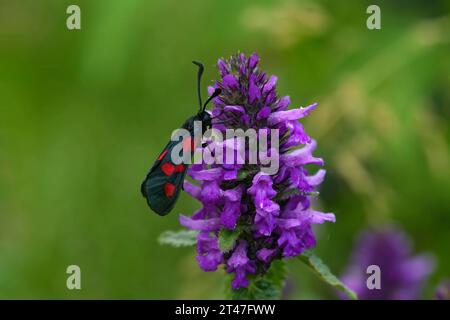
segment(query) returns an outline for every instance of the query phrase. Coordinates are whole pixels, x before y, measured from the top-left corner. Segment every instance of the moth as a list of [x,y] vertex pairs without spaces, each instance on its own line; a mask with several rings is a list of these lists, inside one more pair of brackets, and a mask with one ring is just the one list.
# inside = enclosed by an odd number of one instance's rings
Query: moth
[[221,89],[218,87],[203,105],[202,101],[200,89],[201,80],[204,68],[201,62],[193,61],[194,64],[198,66],[197,81],[197,88],[199,107],[198,113],[187,119],[181,127],[182,128],[188,130],[190,134],[190,138],[183,140],[181,136],[178,141],[169,141],[152,166],[141,185],[141,194],[145,197],[149,207],[159,215],[164,216],[168,214],[174,207],[179,196],[187,170],[189,165],[177,160],[172,159],[172,151],[176,145],[183,142],[183,150],[176,156],[182,158],[185,152],[190,152],[192,157],[195,149],[194,140],[194,121],[201,121],[202,136],[208,128],[211,127],[212,121],[210,114],[206,111],[206,107],[211,100],[220,95]]

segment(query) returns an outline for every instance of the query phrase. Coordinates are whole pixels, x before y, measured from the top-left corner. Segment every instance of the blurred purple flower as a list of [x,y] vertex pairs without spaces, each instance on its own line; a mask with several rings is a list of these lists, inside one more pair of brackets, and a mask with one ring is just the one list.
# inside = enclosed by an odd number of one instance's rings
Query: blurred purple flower
[[[326,170],[320,170],[311,175],[305,165],[323,165],[323,160],[312,155],[317,144],[307,134],[298,120],[307,116],[318,104],[313,104],[307,107],[287,110],[291,100],[288,96],[278,97],[276,90],[277,77],[267,75],[258,68],[259,58],[255,53],[248,57],[240,53],[227,60],[220,59],[217,63],[221,79],[208,88],[209,95],[217,88],[222,88],[221,94],[213,100],[215,106],[212,111],[213,121],[213,128],[224,133],[226,129],[265,129],[269,134],[267,141],[271,140],[270,129],[278,129],[280,134],[280,169],[276,174],[270,175],[260,172],[261,164],[234,164],[192,165],[189,170],[189,175],[198,182],[198,186],[185,180],[184,188],[187,193],[202,203],[203,207],[191,217],[180,215],[180,223],[187,228],[200,231],[197,248],[198,254],[197,259],[203,271],[216,271],[218,264],[225,264],[227,272],[236,274],[231,286],[235,289],[248,286],[247,274],[262,274],[267,271],[274,259],[296,256],[315,245],[316,241],[311,225],[336,220],[332,213],[323,213],[310,209],[310,194],[324,179]],[[218,239],[221,230],[237,232],[237,240],[232,248],[227,252],[219,252]],[[204,148],[220,145],[225,149],[231,148],[236,155],[244,147],[245,160],[249,158],[248,146],[237,145],[234,141],[208,142]]]
[[[413,256],[411,244],[408,238],[402,231],[392,228],[379,229],[381,230],[367,231],[363,232],[356,243],[349,265],[344,276],[341,278],[343,282],[357,293],[359,299],[368,300],[405,300],[420,299],[421,291],[423,285],[434,268],[434,260],[430,255],[424,254]],[[367,279],[372,273],[367,274],[367,268],[372,265],[377,265],[380,269],[381,289],[369,289],[367,285]]]
[[448,279],[441,281],[436,290],[436,298],[439,300],[450,300],[450,280]]

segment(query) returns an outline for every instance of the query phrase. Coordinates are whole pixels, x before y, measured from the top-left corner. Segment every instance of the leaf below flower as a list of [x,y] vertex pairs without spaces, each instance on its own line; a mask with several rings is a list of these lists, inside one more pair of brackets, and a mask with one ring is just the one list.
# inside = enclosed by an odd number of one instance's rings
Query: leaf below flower
[[239,236],[241,232],[240,228],[235,228],[234,230],[222,229],[219,234],[219,246],[221,251],[224,252],[229,252],[234,247],[235,243]]
[[334,274],[332,274],[328,266],[325,265],[322,260],[310,251],[306,251],[300,255],[299,259],[309,267],[324,281],[330,285],[335,287],[343,292],[348,295],[351,299],[356,300],[358,299],[356,293],[339,280]]
[[196,244],[197,239],[196,239],[198,232],[191,230],[182,230],[178,231],[165,231],[159,236],[158,241],[161,245],[170,245],[176,247],[181,247],[192,246]]

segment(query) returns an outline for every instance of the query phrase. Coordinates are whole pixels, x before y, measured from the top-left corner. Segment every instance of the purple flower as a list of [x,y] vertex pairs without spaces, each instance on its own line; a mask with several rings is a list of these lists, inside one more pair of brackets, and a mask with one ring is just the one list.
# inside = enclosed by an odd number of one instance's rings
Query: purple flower
[[219,222],[220,222],[219,218],[205,219],[192,219],[183,215],[180,215],[180,224],[192,230],[205,231],[215,231],[219,229]]
[[197,237],[197,252],[198,254],[196,258],[199,264],[200,268],[204,271],[213,271],[217,270],[218,265],[222,262],[223,257],[222,256],[222,252],[220,251],[217,238],[210,236],[208,232],[200,232]]
[[241,199],[243,191],[242,186],[239,186],[234,189],[225,190],[224,195],[225,203],[223,209],[220,219],[222,224],[224,228],[230,229],[234,229],[236,227],[237,221],[240,216],[241,212]]
[[[267,271],[273,260],[296,256],[315,245],[316,241],[313,231],[312,225],[335,220],[333,213],[321,213],[310,208],[311,192],[321,184],[325,176],[325,170],[321,169],[312,174],[305,166],[323,166],[323,160],[312,155],[317,143],[307,135],[303,126],[298,120],[308,116],[318,105],[314,104],[307,107],[288,110],[290,96],[279,97],[276,89],[277,77],[267,75],[258,68],[259,58],[255,53],[247,57],[243,54],[237,54],[226,60],[220,58],[217,64],[221,78],[208,88],[210,96],[218,87],[222,90],[220,95],[213,100],[214,107],[211,113],[213,118],[213,128],[225,133],[225,129],[259,130],[257,139],[261,139],[263,130],[268,133],[267,141],[271,141],[271,130],[275,129],[279,130],[279,150],[268,145],[268,155],[259,155],[257,164],[249,164],[249,146],[232,139],[221,141],[207,141],[202,150],[215,150],[214,158],[221,158],[230,150],[241,162],[208,165],[204,163],[191,166],[188,173],[197,183],[184,182],[184,188],[187,193],[202,203],[202,208],[191,217],[180,215],[180,223],[187,228],[199,231],[197,251],[197,260],[204,271],[216,270],[218,264],[225,264],[227,272],[236,274],[232,284],[233,290],[248,286],[248,274],[260,275]],[[228,233],[235,233],[236,242],[225,252],[220,252],[217,242],[224,229]],[[271,175],[261,172],[262,163],[270,156],[279,156],[279,171]]]
[[247,242],[244,240],[240,240],[233,253],[227,262],[227,272],[232,273],[230,272],[235,272],[235,277],[232,283],[232,288],[235,289],[248,286],[248,281],[246,277],[246,273],[254,273],[256,269],[254,261],[251,261],[247,256]]
[[261,261],[265,262],[266,263],[270,261],[272,257],[276,254],[277,250],[278,249],[273,249],[263,248],[259,250],[258,250],[256,254],[257,258]]
[[276,194],[276,192],[272,187],[273,183],[271,177],[263,173],[258,173],[253,179],[252,186],[246,191],[253,198],[256,211],[254,222],[255,229],[260,235],[270,236],[276,224],[276,217],[278,216],[280,209],[279,205],[275,202],[271,200]]
[[224,60],[220,59],[219,58],[217,65],[220,73],[222,77],[226,76],[229,72],[228,66],[226,62]]
[[227,89],[236,89],[239,87],[239,83],[238,82],[234,76],[233,74],[229,74],[225,76],[224,76],[222,81],[223,86]]
[[[433,259],[428,255],[422,254],[423,255],[412,256],[411,244],[405,234],[397,229],[388,228],[372,231],[366,231],[360,236],[345,275],[342,277],[342,281],[346,284],[358,294],[359,299],[392,300],[407,300],[420,298],[422,286],[432,271],[434,267]],[[367,273],[367,268],[372,265],[377,265],[380,269],[381,289],[369,289],[367,285],[367,278],[371,275]]]

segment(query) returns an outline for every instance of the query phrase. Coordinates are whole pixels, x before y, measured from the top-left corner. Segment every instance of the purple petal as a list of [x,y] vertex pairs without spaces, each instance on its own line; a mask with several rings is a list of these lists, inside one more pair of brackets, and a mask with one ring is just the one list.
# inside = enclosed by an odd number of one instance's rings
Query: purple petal
[[288,121],[297,120],[305,117],[306,116],[313,110],[317,107],[317,103],[315,103],[311,105],[304,108],[292,109],[293,110],[283,111],[279,111],[275,112],[270,115],[268,120],[270,125],[275,125],[283,121]]
[[227,64],[224,60],[220,59],[219,59],[217,63],[217,66],[219,70],[222,77],[226,76],[229,72],[229,70]]
[[248,287],[249,283],[249,282],[246,277],[246,273],[244,269],[237,269],[235,273],[236,276],[235,277],[232,281],[232,288],[235,290]]
[[277,249],[270,249],[264,248],[257,251],[256,255],[258,259],[266,263],[270,261],[270,260],[273,256],[276,253]]
[[209,272],[216,271],[218,267],[221,263],[223,258],[220,252],[220,251],[217,253],[213,254],[209,253],[204,255],[197,255],[196,257],[196,261],[197,259],[200,268],[205,272]]
[[305,176],[305,178],[304,178],[307,184],[313,187],[315,187],[321,184],[324,180],[326,174],[326,170],[322,169],[321,169],[317,171],[317,173],[311,176]]
[[214,218],[205,220],[194,220],[189,217],[182,215],[180,215],[179,220],[181,225],[182,225],[192,230],[207,231],[216,231],[218,230],[220,226],[220,222],[218,218]]
[[249,260],[247,256],[247,242],[243,240],[239,241],[239,245],[235,248],[233,253],[231,257],[228,259],[227,264],[229,266],[236,269],[237,268],[245,266],[248,262]]
[[191,219],[196,220],[200,220],[204,219],[210,215],[210,213],[207,207],[203,206],[205,207],[203,207],[195,212],[191,217]]
[[255,231],[260,235],[269,236],[271,235],[276,226],[276,218],[279,213],[279,205],[274,202],[270,202],[270,205],[265,207],[264,209],[258,209],[256,214],[254,223],[255,227]]
[[311,138],[307,135],[302,124],[295,120],[293,121],[286,121],[285,124],[288,129],[289,129],[290,133],[290,135],[288,139],[283,145],[284,148],[288,148],[302,144],[306,144],[311,142]]
[[189,170],[189,175],[195,180],[211,181],[216,180],[220,180],[222,176],[222,169],[220,168],[215,168],[211,169],[203,170],[199,171]]
[[234,169],[224,170],[223,173],[223,179],[227,181],[228,180],[236,180],[238,176],[238,170],[233,168]]
[[270,91],[266,96],[265,101],[264,101],[266,105],[270,105],[274,103],[276,99],[276,91],[274,90]]
[[316,158],[312,156],[312,151],[314,151],[317,145],[314,139],[304,147],[296,150],[292,152],[281,156],[281,162],[289,166],[294,166],[310,164],[315,164],[321,166],[324,164],[322,158]]
[[261,92],[260,88],[256,85],[253,78],[251,77],[250,79],[248,93],[248,103],[252,104],[260,100],[261,96]]
[[201,188],[193,184],[187,180],[184,180],[183,187],[184,191],[188,193],[189,195],[198,200],[200,200],[201,190]]
[[[413,282],[420,282],[424,279],[428,277],[434,269],[435,263],[433,257],[427,254],[423,254],[411,258],[403,263],[402,269],[406,270],[405,271],[404,275],[407,275],[408,281]],[[414,270],[414,272],[410,272],[410,270]]]
[[217,238],[210,236],[208,232],[200,232],[197,237],[197,254],[196,258],[198,262],[201,269],[206,272],[211,271],[215,271],[220,263],[222,263],[223,257],[219,247]]
[[334,222],[336,221],[335,215],[332,213],[325,213],[309,209],[304,212],[304,216],[308,218],[312,224],[322,224],[327,221]]
[[229,229],[233,229],[236,227],[237,221],[240,216],[241,212],[241,196],[242,198],[243,187],[239,186],[239,187],[225,191],[224,196],[226,200],[221,216],[221,223],[225,228]]
[[257,114],[256,120],[257,119],[259,121],[263,119],[265,119],[269,116],[271,112],[271,108],[266,106],[266,107],[261,108]]
[[235,204],[231,203],[226,203],[222,212],[220,220],[221,224],[222,225],[227,229],[233,230],[236,228],[237,222],[241,214],[240,207],[241,209],[241,207],[240,203]]
[[234,113],[245,114],[245,110],[244,107],[236,105],[228,105],[224,107],[225,112],[226,111],[232,112]]
[[277,107],[277,110],[282,111],[284,111],[290,104],[290,98],[289,96],[285,96],[280,99],[280,100]]
[[283,257],[289,257],[296,256],[300,254],[305,250],[315,246],[316,241],[309,225],[305,225],[304,227],[300,227],[296,229],[290,229],[283,231],[277,242],[279,246],[283,249]]
[[201,196],[201,201],[204,203],[211,203],[213,204],[220,200],[223,194],[223,192],[218,181],[212,180],[214,181],[204,181],[202,185]]
[[239,83],[238,82],[233,74],[228,74],[223,77],[222,82],[223,86],[228,89],[236,89],[239,87]]
[[271,91],[275,86],[278,78],[275,76],[271,76],[267,82],[264,86],[262,91],[263,95],[265,95]]
[[271,176],[261,172],[256,174],[252,182],[252,186],[248,190],[248,194],[253,196],[254,202],[256,207],[260,209],[264,209],[265,204],[274,196],[276,195],[276,191],[272,187],[273,182],[272,181]]
[[255,53],[254,53],[249,57],[248,62],[248,69],[251,71],[255,68],[259,61],[259,58],[257,54]]
[[295,228],[301,226],[303,222],[299,219],[278,219],[278,226],[282,227],[284,229],[290,229]]
[[224,196],[228,201],[237,202],[241,199],[243,191],[243,187],[239,186],[238,188],[226,190],[224,193]]
[[242,123],[248,126],[250,123],[250,116],[246,114],[242,116],[241,119],[241,123]]

